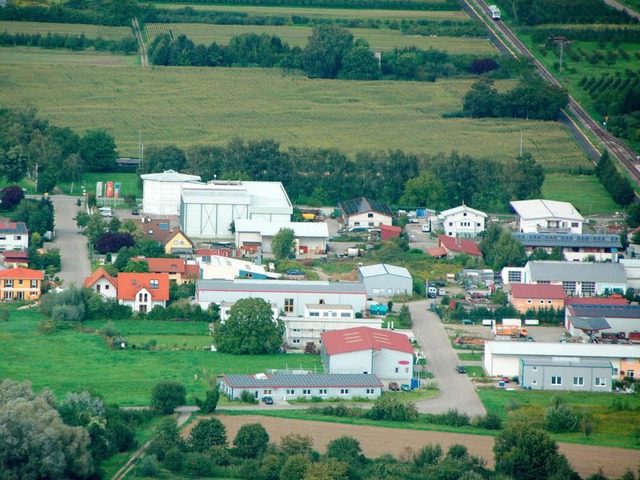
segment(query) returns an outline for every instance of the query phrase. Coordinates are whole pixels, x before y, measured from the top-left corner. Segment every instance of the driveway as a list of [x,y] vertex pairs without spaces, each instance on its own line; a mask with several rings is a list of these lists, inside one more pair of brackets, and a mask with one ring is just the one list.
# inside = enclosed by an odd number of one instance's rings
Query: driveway
[[78,197],[63,195],[53,195],[52,200],[55,211],[55,219],[56,237],[51,247],[60,249],[61,261],[61,271],[57,274],[64,282],[64,286],[73,283],[81,287],[85,279],[91,274],[91,270],[86,237],[80,234],[74,220],[75,216],[79,209],[76,203]]
[[424,352],[428,368],[433,374],[440,391],[440,395],[432,399],[417,402],[418,410],[422,413],[443,413],[452,408],[456,408],[460,411],[472,416],[486,414],[486,411],[476,392],[474,385],[466,374],[458,374],[454,368],[460,363],[447,335],[445,328],[436,314],[428,310],[431,299],[408,303],[413,323],[413,331]]

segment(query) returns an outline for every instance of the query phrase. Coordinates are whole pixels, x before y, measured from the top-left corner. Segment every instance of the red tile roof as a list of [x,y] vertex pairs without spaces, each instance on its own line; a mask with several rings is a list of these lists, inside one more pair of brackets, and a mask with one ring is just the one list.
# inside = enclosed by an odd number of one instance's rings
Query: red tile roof
[[[140,290],[145,289],[150,293],[153,300],[160,301],[164,301],[169,300],[169,276],[165,273],[133,273],[121,272],[118,276],[118,291],[117,298],[121,300],[134,300],[136,295]],[[155,280],[159,283],[157,288],[151,288],[151,280]]]
[[185,263],[184,259],[177,258],[136,258],[131,260],[140,261],[146,261],[148,264],[149,272],[170,273],[185,273]]
[[185,266],[185,276],[188,278],[200,279],[200,266],[197,264],[188,264],[186,265]]
[[426,250],[427,253],[431,256],[435,258],[446,257],[448,253],[446,249],[443,247],[434,247]]
[[568,297],[565,301],[566,306],[573,305],[627,305],[630,303],[624,298],[619,298],[597,297]]
[[321,333],[322,343],[328,354],[331,355],[364,350],[380,350],[383,348],[390,350],[401,351],[407,353],[413,353],[413,348],[409,339],[405,334],[398,333],[388,330],[375,329],[367,327],[357,327],[348,329],[331,331]]
[[450,237],[445,235],[440,234],[438,237],[440,241],[440,246],[444,247],[448,252],[455,252],[464,253],[469,255],[478,257],[482,257],[482,253],[476,244],[470,240],[459,238]]
[[10,251],[4,251],[3,250],[2,255],[5,260],[5,261],[16,260],[21,260],[28,261],[28,253],[27,251],[17,250],[12,250]]
[[117,278],[110,275],[103,267],[100,267],[94,271],[90,276],[85,279],[84,284],[85,287],[90,287],[96,283],[100,278],[106,278],[117,290],[118,282]]
[[29,279],[44,280],[44,272],[39,270],[34,270],[21,267],[0,271],[0,278],[17,279]]
[[540,299],[565,299],[566,296],[562,285],[542,284],[511,284],[511,294],[513,298]]

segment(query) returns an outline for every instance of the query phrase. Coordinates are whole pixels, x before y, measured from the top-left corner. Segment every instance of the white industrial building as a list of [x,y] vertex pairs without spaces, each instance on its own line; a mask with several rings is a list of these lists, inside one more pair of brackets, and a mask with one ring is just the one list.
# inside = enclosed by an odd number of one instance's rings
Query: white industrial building
[[289,347],[298,348],[304,348],[309,343],[313,343],[318,347],[321,343],[321,336],[323,332],[360,327],[367,327],[377,329],[382,327],[383,319],[378,317],[366,318],[357,318],[353,307],[349,305],[316,304],[305,305],[304,317],[283,317],[285,328],[285,341]]
[[196,284],[196,300],[203,309],[207,309],[212,303],[235,302],[244,298],[261,298],[276,305],[284,316],[303,317],[308,304],[341,304],[351,305],[356,312],[366,312],[367,302],[367,295],[365,286],[359,283],[316,281],[275,280],[234,279],[236,280],[199,280]]
[[507,284],[514,283],[537,284],[555,284],[562,285],[567,296],[589,297],[615,294],[625,294],[627,287],[625,269],[620,263],[571,262],[553,261],[530,261],[523,267],[504,267],[501,273],[503,283]]
[[144,174],[140,176],[143,182],[143,212],[147,214],[167,216],[178,216],[180,209],[180,197],[183,184],[197,182],[201,180],[201,176],[180,173],[173,170],[167,170],[162,173]]
[[238,374],[223,374],[217,382],[222,392],[232,400],[240,399],[243,391],[249,391],[257,401],[266,396],[272,397],[276,402],[304,398],[309,400],[313,397],[318,397],[324,400],[335,399],[341,399],[348,400],[356,397],[363,398],[375,399],[381,396],[383,384],[376,375],[352,374],[335,375],[331,374],[312,374],[306,373],[282,373],[246,375]]
[[484,369],[489,376],[517,376],[520,372],[522,358],[568,361],[607,361],[612,364],[614,378],[625,376],[636,377],[640,372],[640,345],[580,343],[540,342],[500,341],[486,341],[484,348]]
[[362,327],[321,333],[322,346],[321,353],[322,360],[326,370],[331,374],[358,373],[373,374],[378,376],[383,382],[392,381],[403,384],[410,384],[413,377],[414,350],[407,335],[387,330],[380,330]]
[[233,230],[236,221],[243,219],[261,220],[278,223],[289,223],[293,209],[292,205],[281,182],[214,181],[204,184],[199,183],[184,184],[181,192],[180,209],[180,222],[183,232],[193,240],[234,240]]
[[326,250],[326,243],[329,238],[328,224],[324,222],[275,222],[267,220],[240,219],[235,221],[235,243],[238,248],[251,252],[261,248],[263,253],[272,253],[271,244],[273,238],[282,228],[293,229],[296,241],[296,254],[324,254]]
[[614,262],[618,261],[619,253],[622,249],[619,235],[589,234],[554,233],[514,233],[513,237],[521,243],[528,256],[538,249],[542,249],[549,254],[555,249],[560,249],[566,261],[590,261],[602,262],[607,261]]
[[367,294],[371,296],[386,297],[391,297],[395,295],[411,295],[413,291],[413,280],[411,275],[406,268],[385,264],[375,264],[377,265],[359,266],[359,281],[366,286]]
[[519,216],[518,232],[523,233],[568,233],[581,234],[585,219],[575,208],[572,203],[538,199],[533,200],[513,201],[509,203]]
[[[572,336],[581,336],[583,331],[597,333],[616,333],[621,338],[629,338],[629,333],[640,331],[640,305],[607,305],[599,304],[595,305],[583,304],[576,305],[568,305],[565,310],[565,327]],[[594,329],[589,327],[590,323],[594,325]],[[585,323],[585,319],[591,322]]]
[[627,280],[627,284],[628,288],[633,288],[640,291],[640,259],[629,259],[625,258],[619,260],[619,263],[623,265],[625,272]]
[[[223,324],[230,316],[232,307],[235,305],[235,302],[221,302],[219,305],[220,309],[219,313],[220,315],[220,320]],[[271,304],[272,318],[275,322],[279,318],[280,312],[278,308],[275,304]]]
[[199,278],[207,280],[232,280],[237,278],[256,279],[276,279],[281,277],[281,274],[267,271],[264,266],[255,264],[247,260],[216,255],[201,255],[195,258],[200,269],[200,274]]
[[485,230],[485,224],[488,216],[483,212],[464,205],[443,211],[436,217],[431,217],[431,231],[443,230],[448,237],[466,237],[468,238],[475,237]]

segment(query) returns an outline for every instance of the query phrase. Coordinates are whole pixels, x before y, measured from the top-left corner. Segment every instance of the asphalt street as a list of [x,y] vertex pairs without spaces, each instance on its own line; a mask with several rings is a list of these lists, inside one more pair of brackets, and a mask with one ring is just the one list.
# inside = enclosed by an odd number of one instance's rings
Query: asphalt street
[[440,395],[432,399],[424,400],[415,403],[421,413],[443,413],[452,408],[456,408],[460,411],[472,416],[486,414],[486,411],[476,392],[474,385],[466,374],[459,374],[454,368],[460,363],[447,335],[446,331],[438,316],[428,309],[431,299],[408,303],[413,323],[413,330],[416,340],[420,343],[426,359],[428,370],[432,372],[435,380],[440,390]]
[[82,286],[85,278],[91,274],[91,270],[86,237],[80,234],[74,220],[75,215],[80,210],[76,203],[78,197],[63,195],[53,195],[52,200],[55,211],[56,239],[50,247],[59,249],[61,258],[61,271],[57,274],[64,282],[65,286],[71,283]]

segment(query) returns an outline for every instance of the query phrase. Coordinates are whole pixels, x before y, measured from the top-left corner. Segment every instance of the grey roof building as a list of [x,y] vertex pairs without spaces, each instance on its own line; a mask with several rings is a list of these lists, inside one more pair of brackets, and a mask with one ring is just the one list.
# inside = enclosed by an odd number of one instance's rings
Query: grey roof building
[[623,266],[617,263],[570,262],[552,261],[532,261],[527,264],[532,283],[539,283],[543,281],[594,281],[621,284],[626,284],[626,277]]
[[[608,334],[613,334],[622,339],[627,338],[630,332],[640,331],[640,305],[587,304],[568,305],[565,312],[565,327],[573,336],[578,336],[581,331],[588,330],[592,332],[598,331]],[[587,327],[595,325],[599,328],[582,328],[586,325]]]
[[342,202],[339,205],[346,216],[349,216],[371,211],[380,213],[387,216],[393,217],[393,212],[387,204],[383,202],[375,200],[370,200],[364,197],[360,197]]
[[531,358],[520,358],[520,382],[523,389],[528,390],[558,390],[604,392],[612,391],[613,375],[614,371],[611,362],[605,361],[574,361]]
[[529,254],[538,249],[541,248],[549,253],[555,248],[560,248],[566,260],[571,261],[583,261],[589,259],[597,261],[617,261],[618,257],[618,253],[622,248],[619,235],[577,234],[571,233],[567,234],[549,233],[514,233],[513,237],[520,242]]
[[359,267],[359,281],[364,284],[369,295],[389,297],[398,294],[402,294],[411,295],[413,290],[413,280],[411,275],[406,268],[387,264],[377,264],[373,265],[363,266]]

